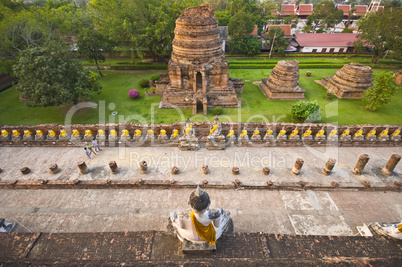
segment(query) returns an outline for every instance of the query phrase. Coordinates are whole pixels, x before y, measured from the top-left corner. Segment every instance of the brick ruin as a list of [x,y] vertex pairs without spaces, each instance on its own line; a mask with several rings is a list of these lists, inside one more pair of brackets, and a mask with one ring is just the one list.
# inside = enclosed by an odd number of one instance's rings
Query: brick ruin
[[331,77],[325,77],[320,81],[316,82],[320,84],[327,89],[327,91],[333,94],[341,99],[362,99],[364,91],[368,88],[372,86],[372,82],[373,80],[372,75],[372,71],[371,67],[359,64],[360,63],[350,63],[345,65],[339,70]]
[[305,99],[304,95],[305,91],[299,84],[299,78],[298,61],[294,60],[290,61],[279,61],[272,71],[270,77],[262,79],[262,81],[259,85],[261,89],[265,95],[268,99],[285,100]]
[[214,15],[214,10],[212,5],[203,5],[185,9],[176,21],[175,36],[172,43],[173,49],[171,57],[168,66],[168,74],[160,74],[160,80],[156,82],[156,86],[159,93],[162,93],[162,99],[158,108],[192,108],[195,115],[201,109],[205,115],[208,107],[238,107],[238,101],[237,94],[242,92],[244,84],[241,79],[231,79],[228,74],[229,66],[222,49],[222,42],[219,37],[218,21]]

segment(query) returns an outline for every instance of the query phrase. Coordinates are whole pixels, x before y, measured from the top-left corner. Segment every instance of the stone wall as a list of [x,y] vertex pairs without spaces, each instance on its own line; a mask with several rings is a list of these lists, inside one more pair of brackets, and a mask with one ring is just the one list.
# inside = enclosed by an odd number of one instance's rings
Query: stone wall
[[[254,142],[250,142],[249,145],[281,146],[301,146],[305,145],[318,146],[324,146],[329,144],[343,146],[398,146],[401,144],[400,137],[393,140],[380,141],[379,134],[388,127],[389,136],[402,126],[398,125],[348,125],[316,124],[271,123],[256,123],[222,122],[222,134],[226,136],[232,126],[235,133],[235,137],[239,136],[245,126],[251,139],[254,130],[258,127],[262,139],[268,129],[272,128],[274,139],[270,142],[260,141]],[[0,145],[13,146],[22,146],[26,145],[37,146],[80,146],[84,142],[90,141],[92,137],[84,140],[85,131],[89,129],[95,138],[99,130],[104,130],[106,139],[105,143],[111,145],[117,145],[117,141],[109,144],[107,138],[111,130],[116,130],[118,134],[119,140],[128,145],[136,146],[140,144],[133,141],[123,141],[120,137],[124,129],[128,130],[131,137],[134,135],[134,131],[138,129],[142,131],[142,137],[145,137],[149,129],[153,130],[156,137],[159,135],[161,128],[165,129],[169,138],[175,128],[179,131],[182,136],[185,126],[185,122],[170,124],[138,124],[132,123],[110,124],[66,125],[50,124],[46,124],[27,126],[0,126],[0,130],[8,130],[9,136],[0,136]],[[277,136],[282,129],[286,130],[286,136],[290,135],[297,126],[298,134],[301,138],[303,133],[311,127],[311,136],[314,137],[324,126],[325,134],[324,139],[318,140],[298,140],[292,141],[288,139],[284,140],[277,140]],[[36,130],[41,130],[45,138],[41,141],[16,141],[11,139],[13,130],[17,130],[23,136],[25,130],[30,130],[35,136]],[[194,122],[193,126],[196,136],[201,143],[205,142],[209,133],[212,122]],[[329,142],[326,137],[333,129],[337,129],[339,137],[343,131],[349,128],[352,140],[347,141],[337,137],[336,141]],[[58,137],[63,128],[67,133],[70,139],[62,141],[60,140],[49,140],[47,137],[49,130],[53,130]],[[366,135],[376,127],[375,140],[368,141]],[[364,138],[359,141],[353,141],[354,134],[362,129],[362,136]],[[80,136],[72,140],[71,136],[74,129],[80,132]],[[177,143],[166,142],[159,145],[166,146],[176,146]],[[141,143],[141,145],[147,146],[158,145],[157,141],[149,143]]]

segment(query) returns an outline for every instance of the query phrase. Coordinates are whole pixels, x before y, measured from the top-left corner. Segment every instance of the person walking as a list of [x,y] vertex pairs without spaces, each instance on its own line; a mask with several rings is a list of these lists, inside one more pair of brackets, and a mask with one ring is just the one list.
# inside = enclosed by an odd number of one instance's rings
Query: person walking
[[101,149],[97,142],[96,138],[93,138],[93,139],[92,143],[95,151],[101,151]]
[[91,159],[90,153],[91,154],[89,150],[88,151],[87,147],[84,147],[85,152],[89,159]]
[[89,154],[95,153],[93,154],[98,155],[98,152],[97,154],[89,144],[87,147],[87,150],[91,153]]

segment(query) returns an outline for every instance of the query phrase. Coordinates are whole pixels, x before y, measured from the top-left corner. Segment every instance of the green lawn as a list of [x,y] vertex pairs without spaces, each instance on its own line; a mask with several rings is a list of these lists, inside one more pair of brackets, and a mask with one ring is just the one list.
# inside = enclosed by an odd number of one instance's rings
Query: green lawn
[[[199,114],[193,117],[191,109],[184,109],[180,111],[165,109],[157,109],[161,98],[157,96],[149,97],[144,97],[144,89],[139,89],[142,95],[140,99],[133,100],[128,97],[128,91],[133,88],[138,88],[138,79],[147,78],[152,74],[162,72],[157,70],[150,71],[105,71],[106,76],[101,79],[103,87],[101,94],[93,96],[92,102],[98,104],[98,108],[82,108],[72,115],[72,124],[84,124],[108,122],[161,123],[171,123],[185,120],[188,116],[193,121],[204,121],[213,119],[212,108],[206,116]],[[320,106],[323,114],[321,122],[344,124],[402,124],[402,118],[399,114],[402,104],[402,93],[393,97],[392,102],[373,112],[365,111],[362,100],[339,100],[334,96],[330,101],[325,98],[326,90],[313,80],[319,80],[324,76],[332,76],[338,69],[311,69],[314,78],[307,78],[302,75],[310,69],[302,69],[300,73],[300,84],[306,91],[307,100],[316,100]],[[220,120],[225,121],[229,120],[247,122],[263,121],[272,122],[290,122],[290,105],[297,101],[268,100],[257,86],[252,83],[268,76],[272,70],[262,69],[235,69],[229,71],[232,78],[241,78],[245,81],[244,92],[238,96],[244,100],[242,108],[225,108]],[[18,92],[14,87],[0,94],[0,124],[7,125],[29,125],[49,123],[64,124],[70,122],[64,118],[73,105],[68,105],[57,107],[29,108],[18,100]],[[374,69],[374,75],[384,70]],[[110,115],[114,111],[118,112],[117,116]]]

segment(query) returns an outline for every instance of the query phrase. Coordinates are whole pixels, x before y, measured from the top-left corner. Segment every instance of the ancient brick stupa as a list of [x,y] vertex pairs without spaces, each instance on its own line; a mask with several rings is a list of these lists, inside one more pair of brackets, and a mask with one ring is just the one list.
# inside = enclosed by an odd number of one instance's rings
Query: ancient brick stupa
[[331,77],[325,77],[320,81],[316,82],[320,84],[325,87],[327,91],[335,95],[339,98],[344,99],[361,99],[365,90],[372,86],[372,71],[371,67],[359,64],[360,63],[350,63],[345,65],[339,70]]
[[185,108],[193,108],[193,114],[197,113],[197,109],[202,110],[206,115],[207,107],[213,107],[217,106],[226,107],[238,107],[238,102],[237,93],[243,90],[243,84],[242,80],[230,78],[228,73],[229,69],[229,65],[222,49],[222,42],[219,37],[218,22],[214,15],[214,10],[212,5],[203,5],[185,9],[176,21],[175,36],[173,43],[173,51],[168,66],[168,74],[162,75],[160,80],[156,84],[158,92],[162,94],[162,99],[158,108],[172,108],[176,107]]
[[300,99],[305,99],[304,95],[305,91],[299,84],[299,80],[298,61],[294,60],[290,61],[279,61],[272,71],[270,77],[262,79],[262,81],[259,85],[261,89],[265,95],[268,99],[289,100]]

